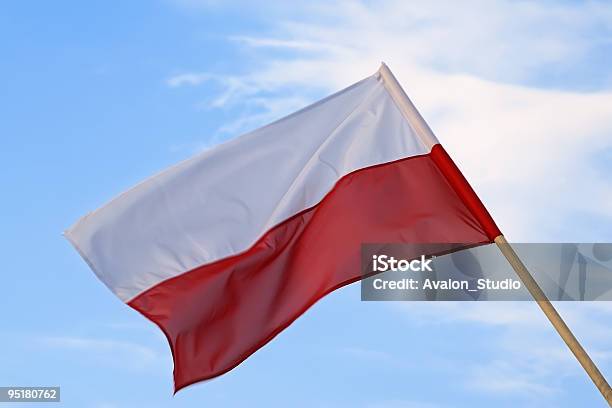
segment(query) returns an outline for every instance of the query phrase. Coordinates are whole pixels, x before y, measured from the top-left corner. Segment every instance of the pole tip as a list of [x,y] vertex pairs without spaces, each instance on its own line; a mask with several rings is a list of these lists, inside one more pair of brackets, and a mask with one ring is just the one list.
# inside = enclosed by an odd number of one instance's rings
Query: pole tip
[[389,67],[387,65],[384,61],[381,61],[381,64],[377,72],[377,75],[383,75],[383,73],[388,74],[390,71]]

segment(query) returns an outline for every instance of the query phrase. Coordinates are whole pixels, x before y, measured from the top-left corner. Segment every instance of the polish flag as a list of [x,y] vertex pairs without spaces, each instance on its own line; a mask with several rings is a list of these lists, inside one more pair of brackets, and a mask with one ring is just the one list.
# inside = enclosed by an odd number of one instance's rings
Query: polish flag
[[323,296],[362,277],[360,261],[361,244],[379,242],[412,243],[463,243],[466,247],[490,243],[501,233],[485,208],[398,84],[384,63],[377,73],[341,91],[273,123],[201,153],[142,182],[81,219],[64,233],[101,281],[123,301],[159,326],[169,341],[173,356],[175,390],[228,372],[276,336]]

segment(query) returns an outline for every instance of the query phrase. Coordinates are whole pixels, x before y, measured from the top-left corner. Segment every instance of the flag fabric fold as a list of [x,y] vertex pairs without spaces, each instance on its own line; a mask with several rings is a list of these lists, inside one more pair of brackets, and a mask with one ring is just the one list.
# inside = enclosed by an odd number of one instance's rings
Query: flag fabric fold
[[228,372],[269,341],[322,297],[341,286],[361,279],[360,245],[367,242],[460,243],[471,246],[490,242],[501,233],[472,189],[434,136],[423,132],[423,121],[395,82],[389,80],[385,65],[378,73],[283,119],[204,152],[146,180],[80,220],[64,233],[103,283],[122,300],[159,326],[170,343],[174,360],[175,389]]

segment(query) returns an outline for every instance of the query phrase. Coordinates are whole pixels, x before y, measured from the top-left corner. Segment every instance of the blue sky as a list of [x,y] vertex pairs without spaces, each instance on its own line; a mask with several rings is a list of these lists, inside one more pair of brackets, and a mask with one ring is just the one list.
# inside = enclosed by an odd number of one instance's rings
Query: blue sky
[[[0,92],[1,182],[4,192],[0,205],[2,266],[0,293],[0,385],[60,385],[65,407],[266,406],[418,408],[484,406],[522,406],[545,407],[604,406],[600,396],[533,304],[434,304],[361,302],[356,284],[326,297],[275,340],[236,369],[219,379],[187,388],[173,397],[170,352],[159,330],[110,294],[60,234],[76,219],[142,179],[198,151],[284,115],[374,72],[385,59],[485,202],[507,236],[513,241],[612,241],[612,6],[607,3],[471,1],[459,6],[452,2],[338,1],[288,5],[272,2],[257,6],[235,2],[176,0],[113,2],[36,2],[23,0],[0,5]],[[560,304],[559,309],[608,377],[612,376],[612,306],[601,304]]]

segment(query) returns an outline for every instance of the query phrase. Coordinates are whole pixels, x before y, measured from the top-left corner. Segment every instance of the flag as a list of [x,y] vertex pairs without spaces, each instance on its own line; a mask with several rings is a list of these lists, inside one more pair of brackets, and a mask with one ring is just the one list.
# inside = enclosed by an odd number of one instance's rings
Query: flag
[[472,189],[416,110],[384,63],[378,72],[345,89],[273,123],[201,153],[148,179],[78,221],[64,233],[102,282],[123,301],[159,326],[169,341],[173,355],[175,389],[228,372],[276,336],[322,297],[338,288],[361,279],[360,245],[367,242],[460,243],[472,246],[491,242],[501,233]]

